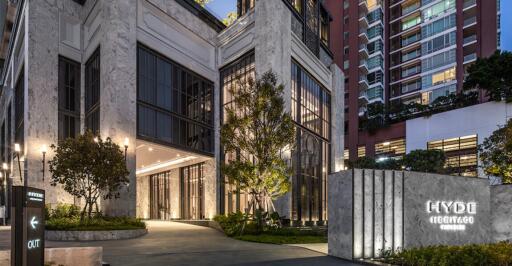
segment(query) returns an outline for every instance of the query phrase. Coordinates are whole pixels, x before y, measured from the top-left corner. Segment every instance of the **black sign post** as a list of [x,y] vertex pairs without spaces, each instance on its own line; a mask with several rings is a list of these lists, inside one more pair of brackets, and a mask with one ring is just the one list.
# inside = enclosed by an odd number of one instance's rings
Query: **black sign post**
[[44,232],[45,222],[44,218],[45,196],[44,190],[22,186],[12,186],[12,207],[11,212],[12,216],[11,225],[13,226],[11,230],[11,266],[44,266]]

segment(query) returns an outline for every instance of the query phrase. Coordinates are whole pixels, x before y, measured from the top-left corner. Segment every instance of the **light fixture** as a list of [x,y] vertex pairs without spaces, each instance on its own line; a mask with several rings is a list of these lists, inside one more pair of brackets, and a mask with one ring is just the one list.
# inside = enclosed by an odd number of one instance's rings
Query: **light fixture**
[[177,154],[177,157],[180,157],[180,154]]
[[162,162],[164,163],[159,163],[151,165],[147,167],[143,166],[142,164],[142,168],[137,170],[136,173],[137,175],[146,173],[154,171],[163,168],[178,164],[195,159],[198,157],[192,156],[188,156],[183,158]]
[[14,143],[15,158],[16,156],[17,158],[19,171],[20,177],[20,181],[23,182],[23,177],[21,169],[20,157],[21,148],[19,143]]
[[127,151],[129,144],[129,139],[126,137],[125,136],[124,143],[124,149],[125,147],[124,153],[125,159],[125,163],[126,165],[127,155]]
[[8,166],[7,163],[3,163],[2,166],[3,170],[7,171],[8,170]]
[[94,137],[93,140],[94,142],[98,143],[99,142],[99,138],[98,137]]
[[42,179],[44,183],[45,173],[45,157],[47,150],[47,146],[44,144],[43,144],[40,149],[42,154]]
[[152,149],[154,148],[150,147],[149,146],[148,151],[152,152],[154,150]]
[[390,142],[385,142],[384,141],[383,146],[389,146],[390,144]]

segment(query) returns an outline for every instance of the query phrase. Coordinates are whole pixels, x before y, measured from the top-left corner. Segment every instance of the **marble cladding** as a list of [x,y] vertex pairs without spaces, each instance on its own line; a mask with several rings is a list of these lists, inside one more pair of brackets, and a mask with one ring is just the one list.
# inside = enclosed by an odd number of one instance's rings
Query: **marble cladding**
[[512,241],[512,209],[510,205],[512,202],[512,185],[500,185],[496,186],[490,186],[491,200],[490,206],[491,210],[491,228],[493,237],[493,241]]
[[[482,179],[403,171],[389,171],[365,169],[355,169],[331,174],[328,179],[329,185],[328,195],[329,209],[329,255],[349,259],[379,257],[381,251],[441,244],[450,245],[457,245],[492,242],[512,239],[512,216],[509,205],[512,200],[511,185],[489,186],[488,180]],[[464,230],[442,229],[440,223],[432,222],[431,218],[436,216],[461,217],[470,217],[474,222],[464,223]],[[454,208],[446,210],[441,206],[440,213],[427,210],[428,201],[437,202],[459,202],[458,213]],[[470,212],[468,208],[466,203],[476,203],[476,211]]]

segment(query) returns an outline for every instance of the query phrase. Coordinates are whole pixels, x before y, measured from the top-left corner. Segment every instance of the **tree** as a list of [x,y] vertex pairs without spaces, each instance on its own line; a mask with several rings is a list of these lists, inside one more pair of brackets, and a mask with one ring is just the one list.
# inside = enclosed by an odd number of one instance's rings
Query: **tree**
[[412,171],[424,172],[433,173],[443,173],[446,158],[444,152],[441,150],[414,150],[409,153],[405,155],[402,161],[405,169]]
[[361,157],[353,161],[349,161],[348,164],[349,168],[368,169],[376,169],[377,167],[377,165],[376,160],[370,157]]
[[85,200],[85,204],[81,212],[81,218],[82,222],[86,213],[88,218],[91,218],[93,206],[98,210],[97,200],[102,196],[105,199],[119,196],[118,190],[122,185],[126,185],[129,181],[127,177],[129,173],[127,169],[123,153],[118,145],[112,142],[110,138],[103,140],[99,137],[95,137],[91,132],[88,132],[75,138],[69,138],[59,142],[57,146],[52,143],[51,147],[55,154],[54,158],[49,161],[49,170],[52,174],[51,181],[51,185],[55,186],[58,184],[64,185],[64,190],[74,196]]
[[230,26],[237,18],[237,12],[233,11],[232,11],[228,13],[227,12],[226,18],[225,18],[222,20],[223,24],[227,25],[225,26]]
[[487,58],[481,58],[477,59],[476,63],[472,65],[468,68],[468,75],[464,83],[464,89],[469,90],[480,88],[486,91],[490,99],[490,100],[497,101],[505,100],[507,102],[512,102],[512,52],[503,51],[497,50],[494,54]]
[[482,162],[482,166],[486,174],[501,177],[503,183],[508,184],[512,183],[512,119],[507,122],[505,126],[501,127],[495,131],[487,138],[484,141],[479,147],[479,157]]
[[225,109],[226,120],[221,129],[221,141],[226,154],[233,154],[232,159],[225,162],[222,167],[223,173],[227,176],[229,181],[237,185],[239,189],[248,193],[251,197],[250,208],[259,211],[274,209],[272,200],[288,192],[290,188],[289,177],[292,171],[281,154],[293,150],[295,139],[295,126],[289,113],[285,112],[285,102],[283,98],[284,85],[277,85],[277,79],[275,74],[270,71],[265,73],[256,81],[249,79],[246,84],[240,84],[229,89],[233,99],[233,104]]
[[203,7],[211,1],[212,0],[195,0],[195,2],[199,4],[199,5]]

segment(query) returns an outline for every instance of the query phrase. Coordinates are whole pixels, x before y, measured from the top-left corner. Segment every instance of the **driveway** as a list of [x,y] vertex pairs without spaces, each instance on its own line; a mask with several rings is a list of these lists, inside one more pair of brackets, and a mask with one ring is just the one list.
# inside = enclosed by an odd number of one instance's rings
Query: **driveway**
[[[261,244],[235,240],[227,237],[215,229],[173,222],[155,221],[148,221],[149,233],[143,237],[127,240],[80,242],[46,242],[46,247],[93,246],[102,246],[104,250],[104,260],[112,265],[225,265],[352,265],[358,265],[353,263],[327,256],[321,253],[299,247],[283,245]],[[4,234],[9,231],[0,231],[0,239],[5,239]],[[6,249],[4,245],[3,240],[0,244],[0,249]]]

